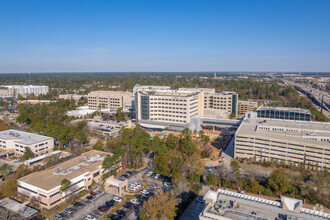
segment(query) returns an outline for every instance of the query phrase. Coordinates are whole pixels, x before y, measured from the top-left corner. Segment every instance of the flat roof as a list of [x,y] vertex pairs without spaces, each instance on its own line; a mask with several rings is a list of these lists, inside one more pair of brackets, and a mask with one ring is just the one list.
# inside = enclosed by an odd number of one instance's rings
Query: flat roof
[[110,94],[119,95],[129,95],[133,96],[133,93],[131,92],[115,91],[105,90],[102,90],[98,91],[91,91],[88,95],[88,96],[91,95],[112,95]]
[[247,101],[245,101],[239,100],[238,103],[247,104],[257,104],[257,102]]
[[[238,193],[226,190],[218,189],[216,193],[217,193],[217,200],[214,206],[208,205],[203,212],[203,216],[208,216],[208,214],[216,216],[222,216],[227,217],[233,219],[246,219],[255,217],[251,212],[255,212],[257,216],[263,219],[276,219],[280,214],[284,216],[291,216],[295,218],[304,219],[319,219],[319,216],[330,217],[330,213],[315,211],[315,213],[307,214],[308,209],[302,207],[302,201],[291,198],[285,198],[291,200],[297,205],[290,207],[295,209],[295,211],[283,208],[283,203],[280,201],[265,199],[261,197]],[[240,206],[236,209],[230,208],[230,201],[236,202]],[[220,211],[224,211],[222,215]]]
[[[324,122],[300,121],[287,120],[275,119],[244,119],[236,134],[237,135],[243,135],[254,136],[264,138],[266,137],[270,139],[274,138],[278,139],[287,140],[295,142],[300,142],[303,146],[307,143],[317,145],[323,145],[328,148],[330,148],[330,143],[326,141],[313,140],[309,139],[303,138],[303,136],[308,136],[308,133],[312,132],[316,134],[315,136],[311,136],[309,137],[326,136],[330,136],[330,123]],[[296,129],[300,131],[282,131],[278,130],[274,131],[262,130],[258,129],[257,130],[258,126],[263,127],[275,127],[289,129]]]
[[2,206],[9,210],[18,214],[27,219],[27,218],[31,217],[39,211],[35,209],[18,202],[9,198],[3,198],[5,199],[0,200],[0,206]]
[[21,143],[19,144],[29,145],[52,139],[51,137],[45,136],[27,132],[11,129],[9,130],[1,131],[0,134],[0,139],[7,140],[14,140],[15,143]]
[[71,155],[71,153],[59,150],[57,150],[52,152],[36,157],[25,161],[24,163],[29,163],[27,164],[33,163],[37,161],[43,160],[44,158],[55,155],[65,153],[66,157],[67,156]]
[[30,184],[46,191],[48,191],[58,186],[60,186],[60,182],[64,179],[71,180],[85,173],[94,171],[102,165],[104,158],[108,155],[113,155],[110,153],[95,150],[91,150],[76,157],[47,169],[39,172],[36,172],[21,178],[18,180]]
[[308,109],[295,108],[283,107],[271,107],[265,106],[261,106],[255,111],[264,110],[280,110],[284,111],[297,112],[302,113],[311,114],[310,110]]

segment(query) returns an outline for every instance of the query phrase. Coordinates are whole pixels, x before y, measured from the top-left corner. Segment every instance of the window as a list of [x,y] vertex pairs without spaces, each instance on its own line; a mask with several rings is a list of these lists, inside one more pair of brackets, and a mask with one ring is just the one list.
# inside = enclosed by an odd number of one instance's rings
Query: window
[[95,177],[99,175],[100,173],[101,172],[97,172],[93,174],[93,177]]

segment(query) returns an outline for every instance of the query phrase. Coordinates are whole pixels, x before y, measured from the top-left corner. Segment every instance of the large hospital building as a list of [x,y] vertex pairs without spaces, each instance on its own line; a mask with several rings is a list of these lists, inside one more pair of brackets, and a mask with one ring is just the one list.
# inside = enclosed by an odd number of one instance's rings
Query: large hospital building
[[94,91],[88,94],[88,105],[89,109],[107,111],[111,113],[115,113],[119,108],[122,108],[124,112],[129,112],[133,107],[134,109],[134,98],[133,94],[129,92],[109,91]]
[[271,119],[261,119],[253,116],[253,113],[249,113],[251,117],[245,117],[235,135],[235,143],[234,158],[251,158],[256,157],[257,160],[270,160],[272,159],[295,163],[316,165],[317,163],[320,168],[330,167],[330,123],[320,122],[302,121]]

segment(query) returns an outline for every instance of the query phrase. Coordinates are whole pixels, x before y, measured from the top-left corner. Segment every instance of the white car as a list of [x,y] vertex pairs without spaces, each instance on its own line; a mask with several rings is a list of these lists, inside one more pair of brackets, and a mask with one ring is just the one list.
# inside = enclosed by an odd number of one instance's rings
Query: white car
[[131,191],[135,191],[139,189],[136,187],[129,187],[128,190]]
[[89,216],[88,214],[85,218],[85,220],[96,220],[98,219],[94,216],[89,214]]
[[139,205],[141,202],[139,199],[131,199],[130,202],[133,202],[131,203]]
[[153,184],[149,185],[149,188],[154,189],[158,188],[157,187],[157,185],[156,184]]
[[156,173],[155,178],[158,179],[160,175],[158,173],[157,175]]
[[134,185],[138,187],[138,188],[142,187],[142,184],[140,183],[135,182],[130,185]]
[[118,197],[114,197],[113,200],[117,202],[122,202],[123,201],[122,198]]
[[140,193],[146,195],[150,194],[151,193],[147,190],[141,190]]
[[165,182],[164,185],[165,187],[169,187],[172,188],[173,186],[173,184],[169,182]]
[[154,172],[150,171],[146,173],[146,176],[149,176]]

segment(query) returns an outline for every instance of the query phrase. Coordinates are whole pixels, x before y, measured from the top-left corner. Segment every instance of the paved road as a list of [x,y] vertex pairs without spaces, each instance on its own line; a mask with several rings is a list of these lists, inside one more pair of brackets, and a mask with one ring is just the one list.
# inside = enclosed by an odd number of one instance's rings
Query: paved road
[[[320,104],[322,101],[322,96],[323,98],[324,103],[323,110],[323,114],[330,118],[330,112],[329,108],[326,107],[330,105],[330,94],[324,91],[321,91],[317,89],[310,87],[307,86],[303,84],[287,80],[283,80],[286,84],[294,87],[295,86],[299,87],[306,92],[307,92],[313,95],[313,96]],[[313,102],[313,105],[320,111],[321,111],[321,107],[317,104]],[[298,93],[306,96],[307,96],[305,93]],[[306,97],[308,98],[310,97]]]

